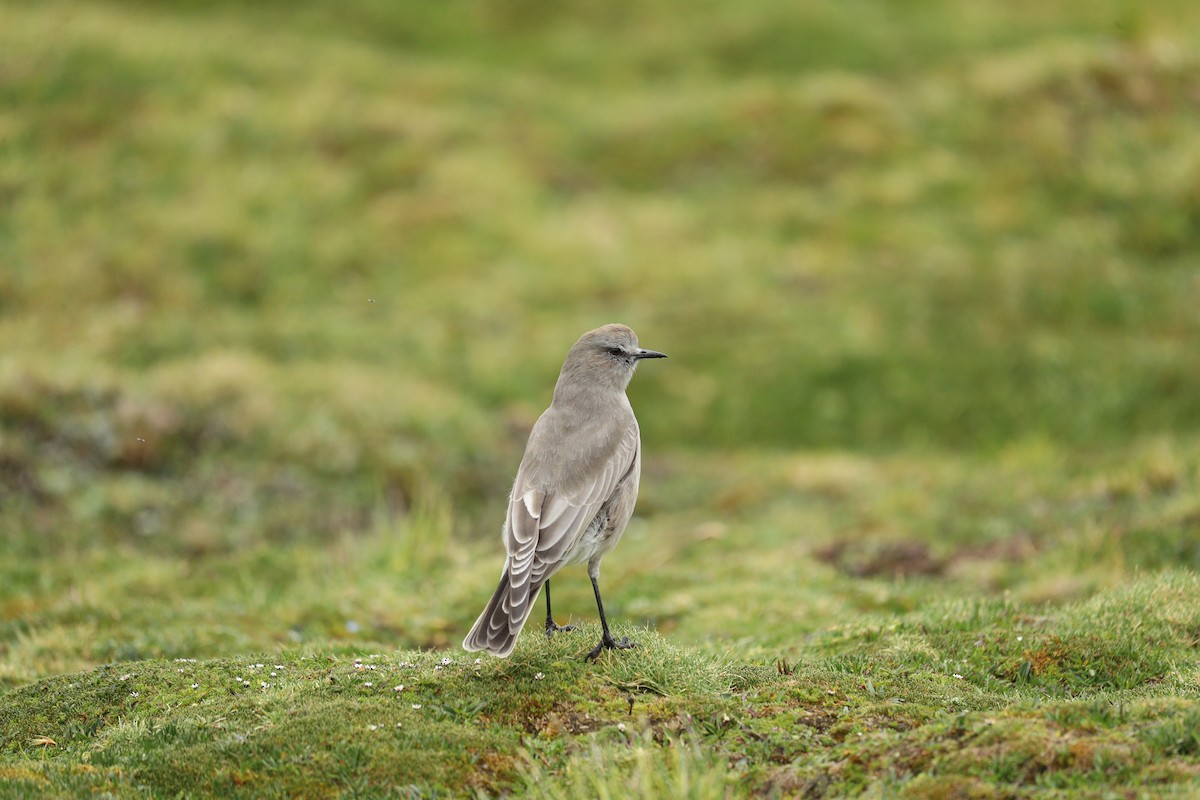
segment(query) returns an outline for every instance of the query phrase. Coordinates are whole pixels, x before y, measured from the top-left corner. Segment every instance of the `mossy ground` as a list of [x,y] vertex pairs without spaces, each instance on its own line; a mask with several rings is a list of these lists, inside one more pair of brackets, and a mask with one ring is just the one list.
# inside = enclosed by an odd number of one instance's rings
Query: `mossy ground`
[[279,650],[257,657],[131,661],[38,681],[6,693],[0,724],[8,795],[68,796],[89,792],[258,796],[376,796],[515,792],[537,796],[726,796],[745,793],[815,796],[894,792],[916,797],[1061,795],[1090,796],[1137,786],[1150,797],[1166,791],[1196,791],[1200,770],[1199,578],[1177,572],[1144,579],[1041,616],[1013,602],[977,601],[940,606],[891,619],[885,632],[862,621],[820,638],[840,654],[765,665],[680,647],[650,630],[625,628],[642,646],[586,664],[581,657],[598,632],[594,624],[548,640],[529,635],[510,660],[480,659],[453,651],[348,650],[329,646]]
[[[905,796],[922,798],[1200,796],[1200,274],[1199,5],[1189,2],[917,3],[647,0],[590,6],[456,0],[425,5],[15,0],[0,5],[0,796],[541,796],[546,797]],[[533,625],[509,661],[469,658],[456,647],[495,582],[504,492],[566,348],[582,330],[619,319],[672,358],[641,368],[631,388],[647,454],[637,517],[601,575],[609,614],[642,647],[582,662],[597,637],[590,586],[580,569],[554,578],[556,611],[584,627],[547,643]]]

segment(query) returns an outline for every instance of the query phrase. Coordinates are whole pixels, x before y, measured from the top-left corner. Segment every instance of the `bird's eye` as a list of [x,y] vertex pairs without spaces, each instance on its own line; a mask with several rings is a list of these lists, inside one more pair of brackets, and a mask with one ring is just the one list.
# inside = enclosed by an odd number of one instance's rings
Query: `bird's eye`
[[614,356],[620,357],[625,355],[624,351],[621,347],[611,346],[606,348],[605,348],[608,353]]

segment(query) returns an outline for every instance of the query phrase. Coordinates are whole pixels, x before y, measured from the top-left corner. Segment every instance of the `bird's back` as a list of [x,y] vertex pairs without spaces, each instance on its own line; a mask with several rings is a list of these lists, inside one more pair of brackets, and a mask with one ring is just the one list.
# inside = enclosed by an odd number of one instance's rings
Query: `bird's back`
[[637,443],[635,450],[640,450],[640,433],[636,418],[625,394],[621,392],[585,408],[569,403],[555,402],[544,412],[532,429],[513,487],[513,496],[518,497],[533,488],[544,492],[574,495],[596,481],[613,457],[620,457],[623,444],[632,436]]

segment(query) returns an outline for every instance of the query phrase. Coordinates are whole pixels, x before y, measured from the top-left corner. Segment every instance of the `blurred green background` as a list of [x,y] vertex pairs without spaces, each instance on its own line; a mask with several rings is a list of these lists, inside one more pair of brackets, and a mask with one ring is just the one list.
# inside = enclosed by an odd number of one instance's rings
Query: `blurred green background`
[[[437,647],[456,644],[486,598],[501,557],[496,535],[510,479],[567,348],[584,329],[621,320],[672,359],[642,368],[630,390],[648,454],[639,519],[609,565],[615,613],[699,644],[791,649],[850,610],[906,610],[931,593],[1016,592],[1035,601],[1077,598],[1139,570],[1199,564],[1196,481],[1200,436],[1200,5],[1182,0],[687,2],[259,2],[2,2],[0,20],[0,683],[11,684],[112,659],[227,654],[296,641],[339,639]],[[592,614],[583,574],[555,591],[565,613]],[[750,638],[727,603],[732,596],[768,624]]]

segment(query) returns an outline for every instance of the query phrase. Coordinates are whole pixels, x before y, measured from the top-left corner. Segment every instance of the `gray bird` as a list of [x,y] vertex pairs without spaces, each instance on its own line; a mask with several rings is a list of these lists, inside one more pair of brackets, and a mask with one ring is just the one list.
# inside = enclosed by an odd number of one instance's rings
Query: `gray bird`
[[511,492],[503,536],[507,556],[498,588],[462,644],[467,651],[486,651],[498,657],[508,657],[533,608],[540,589],[546,588],[546,636],[574,626],[557,627],[551,614],[549,578],[566,564],[587,562],[603,631],[601,641],[586,657],[591,661],[607,648],[625,649],[636,646],[625,637],[618,642],[610,633],[598,585],[600,559],[616,546],[633,512],[640,483],[640,429],[625,391],[641,358],[666,358],[664,353],[639,348],[637,335],[625,325],[609,324],[583,334],[568,352],[554,390],[552,403],[534,425]]

